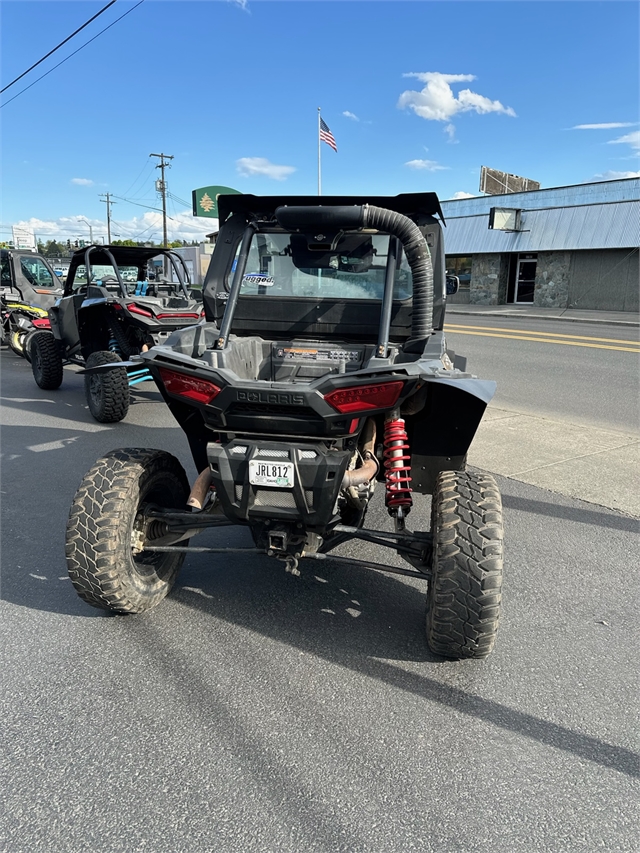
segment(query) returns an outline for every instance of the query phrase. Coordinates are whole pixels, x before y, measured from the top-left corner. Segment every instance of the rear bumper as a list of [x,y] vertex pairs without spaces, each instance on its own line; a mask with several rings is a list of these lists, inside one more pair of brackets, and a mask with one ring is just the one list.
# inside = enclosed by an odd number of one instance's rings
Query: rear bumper
[[[290,443],[237,439],[225,445],[208,443],[207,454],[217,495],[227,518],[235,523],[249,524],[269,519],[285,522],[299,522],[308,530],[324,530],[334,518],[337,522],[336,504],[342,482],[352,451],[330,450],[318,443]],[[292,487],[282,488],[250,484],[249,460],[291,463],[294,473]]]

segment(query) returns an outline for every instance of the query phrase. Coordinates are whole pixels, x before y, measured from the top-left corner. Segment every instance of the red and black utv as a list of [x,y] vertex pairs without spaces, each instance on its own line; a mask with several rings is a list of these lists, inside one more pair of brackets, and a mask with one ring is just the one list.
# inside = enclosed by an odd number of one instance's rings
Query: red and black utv
[[[69,574],[79,595],[91,605],[122,613],[140,612],[156,605],[171,589],[193,535],[208,528],[236,524],[249,527],[255,547],[242,549],[279,559],[294,574],[308,560],[333,560],[426,580],[426,634],[431,650],[449,658],[482,658],[492,650],[498,625],[502,574],[502,515],[499,489],[491,476],[466,470],[467,452],[496,384],[467,374],[464,360],[447,351],[443,327],[447,291],[439,200],[433,192],[385,197],[259,197],[239,194],[219,197],[220,230],[203,291],[207,322],[181,330],[134,362],[148,368],[187,438],[200,475],[191,488],[179,460],[164,451],[143,448],[112,451],[88,471],[72,505],[66,536]],[[352,538],[393,550],[407,562],[406,568],[330,555],[333,548]],[[364,528],[366,512],[376,487],[382,488],[394,528],[392,532]],[[430,519],[412,505],[415,492],[432,495]],[[91,369],[91,375],[109,371],[109,365]],[[230,549],[198,548],[213,555]]]

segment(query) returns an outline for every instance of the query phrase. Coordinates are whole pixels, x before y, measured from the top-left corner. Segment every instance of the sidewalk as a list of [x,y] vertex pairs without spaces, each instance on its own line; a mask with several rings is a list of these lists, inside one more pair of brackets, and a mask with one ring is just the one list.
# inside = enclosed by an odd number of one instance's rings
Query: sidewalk
[[471,315],[510,318],[559,320],[577,322],[594,323],[640,327],[640,314],[633,312],[591,310],[567,308],[544,308],[531,305],[514,304],[496,305],[452,304],[448,302],[445,315],[449,318],[454,315]]
[[624,433],[509,411],[489,405],[469,451],[469,465],[481,469],[640,518],[640,492],[638,488],[640,465],[640,439],[638,434]]

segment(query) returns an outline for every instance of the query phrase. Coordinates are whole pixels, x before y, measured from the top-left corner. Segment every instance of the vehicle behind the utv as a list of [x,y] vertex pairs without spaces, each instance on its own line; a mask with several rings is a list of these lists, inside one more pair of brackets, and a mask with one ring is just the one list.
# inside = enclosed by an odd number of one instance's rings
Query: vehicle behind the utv
[[[171,589],[193,535],[207,528],[235,524],[248,525],[256,547],[234,551],[269,554],[295,574],[302,559],[327,559],[427,580],[426,629],[430,649],[450,658],[485,657],[493,647],[499,619],[502,570],[502,522],[500,493],[492,476],[465,470],[467,452],[496,384],[466,374],[464,360],[447,351],[443,330],[446,290],[440,204],[434,193],[382,197],[263,197],[232,195],[219,197],[220,229],[204,288],[205,322],[173,333],[166,343],[142,354],[137,363],[148,368],[188,439],[199,476],[190,490],[182,465],[163,450],[126,449],[110,452],[87,473],[72,505],[67,534],[67,566],[78,594],[91,605],[121,613],[139,612],[155,606]],[[336,546],[353,538],[393,549],[410,565],[405,569],[328,554]],[[364,529],[366,511],[378,482],[394,524],[393,532]],[[412,507],[412,492],[432,495],[431,519]],[[230,551],[224,548],[199,548],[212,554]],[[109,371],[107,365],[90,369],[92,373]]]

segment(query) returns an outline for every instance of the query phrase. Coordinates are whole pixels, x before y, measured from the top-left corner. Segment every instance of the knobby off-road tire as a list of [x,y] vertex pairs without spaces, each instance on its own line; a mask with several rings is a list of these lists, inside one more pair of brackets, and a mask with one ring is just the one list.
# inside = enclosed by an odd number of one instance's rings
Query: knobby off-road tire
[[30,338],[30,358],[33,375],[37,385],[44,390],[55,390],[61,386],[63,379],[63,362],[57,342],[50,331],[35,332]]
[[[105,423],[119,422],[127,415],[130,401],[130,393],[126,368],[122,367],[101,373],[91,374],[85,374],[84,378],[85,394],[90,413],[98,422]],[[91,354],[87,359],[86,364],[87,368],[121,361],[120,355],[109,351],[99,351]]]
[[189,491],[189,484],[183,467],[175,457],[164,451],[135,448],[115,450],[98,460],[83,479],[71,507],[66,534],[66,556],[69,575],[78,595],[91,606],[119,613],[138,613],[154,607],[170,592],[185,557],[184,553],[144,552],[134,555],[132,546],[142,528],[142,515],[145,505],[152,504],[167,508],[185,509]]
[[427,595],[426,631],[429,646],[436,654],[453,659],[486,657],[494,647],[499,620],[503,564],[503,528],[501,495],[495,479],[488,474],[465,472],[442,472],[438,477],[433,495],[432,512],[433,551],[432,574]]

